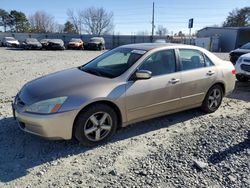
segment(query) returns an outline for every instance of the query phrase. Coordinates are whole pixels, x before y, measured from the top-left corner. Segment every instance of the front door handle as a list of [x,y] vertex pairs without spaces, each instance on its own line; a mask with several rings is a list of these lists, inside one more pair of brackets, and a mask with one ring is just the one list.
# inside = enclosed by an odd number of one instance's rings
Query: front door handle
[[211,76],[215,74],[215,71],[211,71],[211,70],[206,73],[208,74],[206,75]]
[[169,83],[171,84],[175,84],[181,81],[179,80],[181,79],[176,79],[174,78],[170,80]]

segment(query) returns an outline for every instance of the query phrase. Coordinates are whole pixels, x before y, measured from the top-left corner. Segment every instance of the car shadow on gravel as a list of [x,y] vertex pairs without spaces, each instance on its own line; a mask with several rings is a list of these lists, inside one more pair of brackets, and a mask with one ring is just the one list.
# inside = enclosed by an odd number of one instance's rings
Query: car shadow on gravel
[[[1,120],[0,121],[0,181],[5,182],[9,182],[16,179],[26,175],[29,173],[29,169],[41,165],[46,164],[50,165],[54,161],[58,159],[67,157],[75,155],[86,152],[86,151],[98,149],[99,148],[90,148],[84,147],[80,145],[74,140],[70,141],[51,141],[40,138],[24,132],[19,129],[16,121],[12,118],[6,118]],[[198,117],[204,115],[201,111],[197,109],[191,110],[146,121],[135,124],[118,130],[117,133],[111,141],[106,144],[114,143],[121,140],[130,139],[137,136],[142,135],[148,132],[165,128],[172,126],[180,122],[184,122],[193,118]],[[105,145],[99,147],[105,147]]]
[[7,48],[4,50],[17,51],[23,51],[25,49],[21,48]]
[[250,102],[250,94],[249,96],[250,90],[250,81],[248,82],[242,82],[236,81],[235,89],[232,94],[226,97],[233,99],[244,100],[242,101]]
[[208,161],[212,163],[212,164],[216,164],[221,162],[225,160],[230,157],[230,156],[234,154],[239,153],[245,150],[250,149],[250,129],[248,132],[248,138],[247,138],[243,141],[235,145],[231,146],[228,148],[222,151],[217,152],[211,155],[208,159]]

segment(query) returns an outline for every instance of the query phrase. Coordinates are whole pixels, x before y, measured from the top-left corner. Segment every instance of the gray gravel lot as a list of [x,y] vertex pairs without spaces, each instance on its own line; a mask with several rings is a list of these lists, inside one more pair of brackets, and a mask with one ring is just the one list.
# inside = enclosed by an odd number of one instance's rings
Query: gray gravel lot
[[[191,110],[143,122],[121,129],[109,143],[95,148],[84,148],[74,141],[48,141],[21,131],[12,117],[10,104],[13,98],[25,82],[49,73],[80,65],[97,56],[101,52],[87,51],[33,51],[11,50],[4,48],[0,48],[0,152],[0,187],[135,187],[250,187],[250,123],[250,83],[236,83],[236,89],[231,95],[225,98],[220,109],[212,114],[204,114],[198,109]],[[228,54],[215,54],[224,59],[228,59]]]

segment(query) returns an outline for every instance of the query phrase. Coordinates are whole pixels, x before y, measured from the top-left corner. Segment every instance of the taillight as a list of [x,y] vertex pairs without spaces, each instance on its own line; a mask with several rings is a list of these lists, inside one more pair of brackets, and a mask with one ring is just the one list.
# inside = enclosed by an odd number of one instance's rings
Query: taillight
[[234,68],[232,71],[233,76],[234,75],[236,74],[236,70]]

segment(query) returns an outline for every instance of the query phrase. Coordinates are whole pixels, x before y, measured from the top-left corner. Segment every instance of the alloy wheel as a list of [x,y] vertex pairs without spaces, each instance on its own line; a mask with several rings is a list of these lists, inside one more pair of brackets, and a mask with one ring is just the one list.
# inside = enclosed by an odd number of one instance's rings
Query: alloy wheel
[[220,104],[222,97],[221,91],[217,88],[214,88],[211,92],[208,99],[208,107],[211,109],[216,109]]
[[101,140],[105,138],[110,132],[112,128],[112,119],[110,115],[108,113],[104,112],[97,112],[89,117],[84,126],[84,133],[87,138],[92,141],[96,142]]

